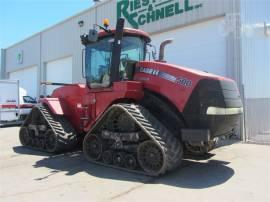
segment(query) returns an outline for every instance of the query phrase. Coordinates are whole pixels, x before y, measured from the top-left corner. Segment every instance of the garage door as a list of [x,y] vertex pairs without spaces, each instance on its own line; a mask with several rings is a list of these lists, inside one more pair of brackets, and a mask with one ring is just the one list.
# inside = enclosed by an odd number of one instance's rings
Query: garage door
[[172,63],[193,68],[225,76],[226,74],[226,37],[221,33],[222,27],[224,24],[224,18],[221,18],[197,24],[184,27],[174,30],[159,34],[152,35],[152,40],[158,49],[160,44],[164,40],[169,38],[173,38],[174,42],[165,48],[165,59],[168,63]]
[[27,94],[34,98],[37,97],[37,88],[38,84],[37,77],[37,66],[32,66],[34,67],[25,68],[14,72],[10,72],[9,74],[9,78],[13,80],[19,80],[20,84],[20,87],[24,88],[27,92]]
[[[52,82],[63,83],[72,83],[72,57],[62,59],[53,61],[46,64],[46,81]],[[47,86],[46,89],[46,93],[47,95],[51,95],[51,94],[55,88],[60,87],[58,86]]]

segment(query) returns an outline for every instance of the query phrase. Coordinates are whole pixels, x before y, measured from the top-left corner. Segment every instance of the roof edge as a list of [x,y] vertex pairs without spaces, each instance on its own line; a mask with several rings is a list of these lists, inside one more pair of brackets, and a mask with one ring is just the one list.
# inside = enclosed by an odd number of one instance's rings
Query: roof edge
[[42,30],[31,35],[30,36],[23,39],[5,48],[1,48],[5,50],[12,48],[17,45],[26,41],[30,40],[30,39],[42,34],[43,33],[51,29],[55,28],[55,27],[65,23],[72,19],[84,14],[91,11],[92,10],[96,9],[96,8],[112,1],[113,0],[104,0],[104,1],[97,3],[86,9],[81,11],[80,12],[65,19],[58,22],[57,23],[50,26]]

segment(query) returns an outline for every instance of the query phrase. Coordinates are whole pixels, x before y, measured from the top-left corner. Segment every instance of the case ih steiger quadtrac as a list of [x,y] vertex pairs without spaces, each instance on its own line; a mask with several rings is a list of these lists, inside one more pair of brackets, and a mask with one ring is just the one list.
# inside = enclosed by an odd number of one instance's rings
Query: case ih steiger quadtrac
[[82,43],[85,47],[85,60],[83,70],[87,84],[61,84],[64,86],[54,90],[50,98],[41,99],[39,105],[34,108],[21,127],[19,135],[22,145],[32,148],[52,153],[58,153],[71,150],[83,141],[83,152],[87,160],[100,164],[135,172],[156,176],[177,168],[181,163],[184,151],[196,154],[203,154],[213,149],[216,137],[229,134],[236,125],[239,117],[242,112],[242,104],[237,86],[233,80],[204,72],[166,63],[163,59],[165,45],[171,42],[167,40],[161,44],[159,59],[154,61],[146,60],[149,53],[146,48],[150,46],[151,39],[148,34],[139,30],[124,28],[124,18],[117,21],[116,30],[109,30],[106,23],[104,27],[96,25],[102,30],[98,33],[95,29],[91,29],[88,35],[81,36]]

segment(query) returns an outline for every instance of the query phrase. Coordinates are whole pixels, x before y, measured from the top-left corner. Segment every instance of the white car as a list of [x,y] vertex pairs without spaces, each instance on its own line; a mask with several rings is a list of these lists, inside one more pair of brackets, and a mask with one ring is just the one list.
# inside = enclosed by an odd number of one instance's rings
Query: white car
[[37,101],[33,98],[30,96],[26,95],[22,95],[22,97],[20,94],[20,106],[19,111],[20,117],[18,117],[22,120],[24,120],[30,112],[32,109],[37,103]]

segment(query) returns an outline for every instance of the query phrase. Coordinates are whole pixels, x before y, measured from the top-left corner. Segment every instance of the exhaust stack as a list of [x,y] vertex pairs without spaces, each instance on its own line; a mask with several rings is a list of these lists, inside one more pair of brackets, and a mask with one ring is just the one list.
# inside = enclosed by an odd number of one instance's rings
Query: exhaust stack
[[173,41],[173,39],[167,39],[165,40],[160,44],[159,57],[158,61],[161,62],[166,62],[164,59],[164,52],[165,48],[167,45],[172,43]]

